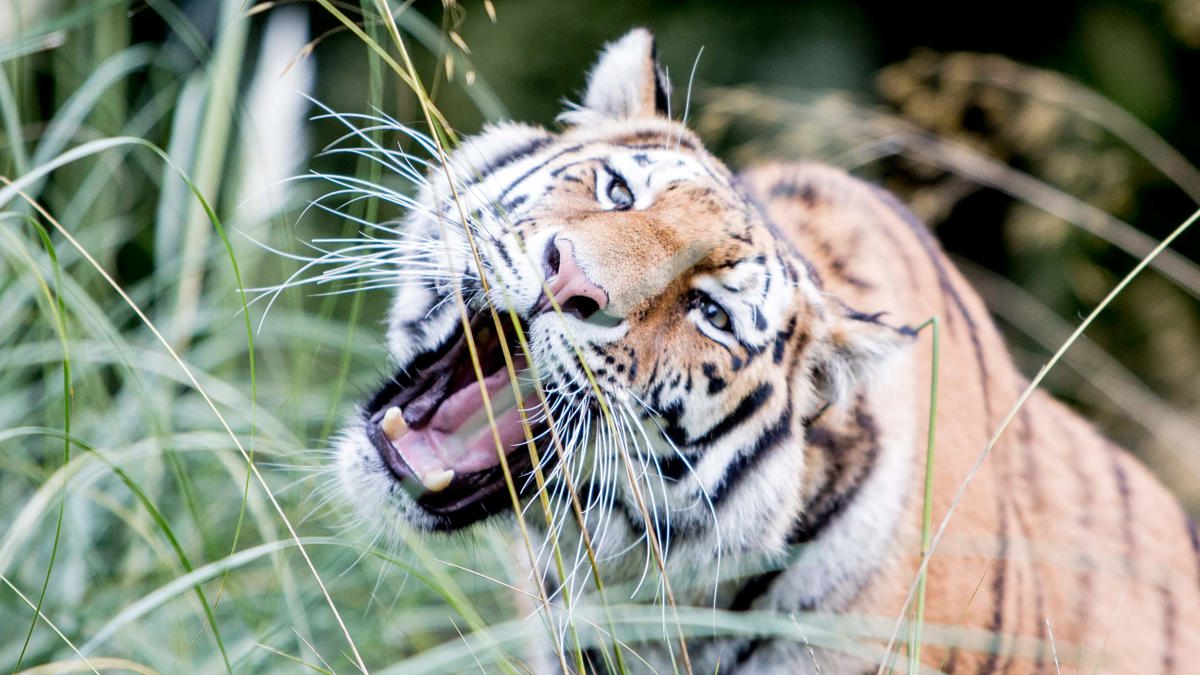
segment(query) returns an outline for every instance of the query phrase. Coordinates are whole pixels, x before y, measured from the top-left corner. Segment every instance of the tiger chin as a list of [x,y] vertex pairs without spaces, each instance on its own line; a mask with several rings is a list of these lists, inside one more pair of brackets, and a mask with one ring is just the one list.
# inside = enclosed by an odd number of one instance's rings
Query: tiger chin
[[[428,272],[400,280],[386,323],[394,372],[345,430],[337,456],[339,479],[347,496],[370,521],[430,531],[456,531],[526,504],[542,489],[561,515],[554,537],[587,531],[606,580],[635,580],[660,553],[678,604],[879,621],[899,617],[919,566],[931,360],[928,337],[911,329],[933,315],[942,318],[941,397],[936,414],[933,523],[940,523],[990,438],[1025,386],[983,304],[922,225],[888,192],[818,164],[776,164],[734,175],[671,112],[670,88],[648,32],[638,29],[606,47],[590,73],[582,102],[560,115],[561,132],[511,122],[490,126],[455,149],[446,170],[434,165],[411,213],[397,229],[407,240],[437,243],[410,263]],[[1195,525],[1149,472],[1064,406],[1037,392],[1018,414],[971,480],[928,567],[923,665],[954,673],[1052,673],[1059,667],[1109,673],[1186,673],[1200,653],[1200,546]],[[866,672],[877,666],[888,637],[877,628],[849,637],[846,649],[773,635],[695,639],[686,644],[692,672]],[[633,667],[678,668],[680,646],[641,644]],[[713,577],[717,560],[735,571],[743,561],[770,560],[756,572]],[[533,508],[523,516],[530,527],[548,527]]]

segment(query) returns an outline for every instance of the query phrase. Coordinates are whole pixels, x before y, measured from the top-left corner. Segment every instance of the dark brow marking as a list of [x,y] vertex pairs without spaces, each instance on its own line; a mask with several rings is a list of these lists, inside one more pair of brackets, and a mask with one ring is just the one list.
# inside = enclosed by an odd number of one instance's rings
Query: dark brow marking
[[739,335],[734,335],[735,340],[745,353],[744,358],[739,358],[735,366],[735,372],[753,363],[761,354],[765,353],[770,344],[768,341],[761,344],[754,344]]
[[[731,260],[711,263],[702,263],[695,266],[695,269],[699,272],[713,272],[724,269],[732,269],[746,262],[750,262],[756,260],[756,258],[750,258],[742,257]],[[736,292],[736,289],[729,289],[732,290]]]
[[672,149],[680,147],[699,153],[697,146],[688,139],[674,134],[668,130],[650,129],[642,129],[627,133],[621,136],[603,141],[602,142],[611,145],[624,145],[657,140],[662,142],[657,144],[648,144],[645,149],[658,148],[668,148]]
[[490,160],[485,161],[484,172],[464,183],[462,187],[469,188],[484,182],[490,175],[497,172],[506,166],[530,155],[553,142],[554,138],[548,134],[537,138],[525,144],[512,149]]
[[548,134],[539,137],[523,145],[508,151],[493,159],[486,162],[487,171],[494,173],[510,163],[530,155],[553,142],[554,138]]
[[569,170],[578,166],[589,164],[595,160],[590,158],[586,158],[569,162],[554,169],[550,172],[550,176],[554,178],[559,178]]
[[578,151],[584,146],[576,144],[559,150],[548,157],[542,162],[536,166],[532,167],[511,182],[497,197],[497,201],[503,202],[510,192],[534,174],[554,161],[567,154]]

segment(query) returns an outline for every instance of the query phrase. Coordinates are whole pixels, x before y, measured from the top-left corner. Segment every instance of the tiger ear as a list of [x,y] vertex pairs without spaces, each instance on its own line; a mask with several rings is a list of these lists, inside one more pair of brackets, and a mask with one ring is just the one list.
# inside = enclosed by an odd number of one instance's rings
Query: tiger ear
[[581,110],[567,112],[562,116],[569,122],[580,119],[578,112],[590,112],[606,118],[623,119],[659,116],[669,116],[669,103],[670,85],[665,73],[657,61],[655,39],[647,29],[638,28],[606,46],[590,72]]
[[880,319],[883,313],[869,315],[858,312],[838,302],[833,306],[834,321],[829,336],[829,345],[820,358],[816,368],[817,385],[825,400],[835,404],[845,401],[863,383],[870,380],[891,358],[914,340],[916,333],[909,327],[897,328],[883,323]]

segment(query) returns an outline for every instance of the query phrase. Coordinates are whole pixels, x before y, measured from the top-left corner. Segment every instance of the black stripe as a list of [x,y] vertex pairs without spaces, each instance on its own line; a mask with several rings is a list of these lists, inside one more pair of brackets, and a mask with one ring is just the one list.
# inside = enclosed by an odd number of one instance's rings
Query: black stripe
[[785,572],[787,568],[781,568],[768,571],[753,577],[740,588],[729,606],[729,610],[739,612],[749,610],[757,599],[767,593],[776,579]]
[[676,398],[669,403],[659,405],[659,415],[664,422],[661,431],[675,449],[676,453],[680,452],[680,448],[687,445],[687,431],[679,424],[684,412],[683,399]]
[[[1034,510],[1040,512],[1042,505],[1042,499],[1036,477],[1037,471],[1033,465],[1034,459],[1032,448],[1033,441],[1027,409],[1023,407],[1018,418],[1017,435],[1023,451],[1022,473],[1020,479],[1022,485],[1026,487],[1024,492],[1033,491]],[[1031,576],[1030,582],[1034,595],[1034,608],[1039,640],[1036,651],[1035,663],[1037,672],[1043,671],[1047,655],[1044,622],[1046,612],[1043,582],[1035,561],[1031,560],[1026,564]],[[1019,500],[1013,500],[1012,504],[1018,527],[1025,542],[1033,541],[1032,531],[1027,519],[1025,510]]]
[[1030,414],[1028,406],[1022,406],[1018,414],[1017,438],[1022,450],[1022,471],[1021,480],[1024,486],[1029,486],[1026,491],[1032,495],[1034,512],[1041,513],[1045,507],[1043,489],[1041,485],[1041,477],[1036,457]]
[[759,434],[754,443],[749,449],[743,452],[728,466],[719,483],[710,491],[709,496],[714,509],[729,494],[735,490],[744,479],[751,464],[755,462],[766,452],[778,446],[784,441],[791,437],[791,428],[793,409],[789,399],[785,410],[776,423]]
[[[615,488],[610,488],[610,495],[609,509],[618,511],[624,518],[630,530],[635,533],[645,531],[645,519],[636,507],[631,507],[622,499],[618,493],[614,492]],[[577,491],[580,497],[580,502],[586,511],[595,506],[605,506],[600,501],[600,495],[601,485],[595,481],[588,480],[577,486]],[[664,532],[656,532],[660,542],[667,541],[663,537]],[[649,521],[654,522],[653,514]]]
[[1164,645],[1162,660],[1162,671],[1165,675],[1169,675],[1175,671],[1176,660],[1174,651],[1176,636],[1177,611],[1172,593],[1168,584],[1164,584],[1160,589],[1160,597],[1163,603]]
[[512,214],[529,199],[526,195],[517,195],[517,196],[502,204],[500,208],[505,214]]
[[[945,258],[926,226],[892,194],[877,186],[872,186],[882,201],[908,225],[925,251],[939,279],[939,284],[945,295],[949,297],[964,320],[977,364],[981,374],[981,385],[985,415],[985,437],[991,434],[992,409],[988,381],[988,370],[974,317],[970,314],[962,297],[954,286],[946,267]],[[954,326],[952,314],[946,313],[947,327],[953,332]]]
[[[794,334],[796,326],[797,319],[793,316],[785,328],[777,333],[774,339],[773,347],[772,362],[778,365],[782,363],[787,344]],[[801,336],[800,343],[797,350],[802,350],[807,341],[807,334]]]
[[912,261],[907,252],[894,232],[886,228],[880,228],[879,230],[889,241],[891,245],[891,253],[898,254],[904,266],[906,275],[908,279],[910,292],[915,297],[919,295],[919,291],[917,283],[917,275]]
[[[707,494],[714,510],[730,494],[737,490],[749,473],[748,469],[766,453],[779,446],[792,437],[792,422],[793,410],[789,399],[783,414],[771,426],[760,433],[752,445],[737,456],[727,467],[720,480]],[[694,467],[703,457],[703,452],[685,456],[677,451],[674,455],[658,458],[658,471],[667,479],[678,481],[689,471],[689,466]],[[691,529],[676,534],[672,526],[672,533],[677,537],[681,534],[698,534]],[[801,423],[803,428],[817,417],[813,416]]]
[[494,240],[494,247],[501,260],[508,269],[513,269],[513,262],[511,256],[504,243],[503,240]]
[[737,407],[708,430],[698,437],[689,441],[687,445],[711,445],[719,440],[753,416],[769,399],[773,392],[773,386],[769,383],[763,382],[756,387],[738,403]]
[[[536,139],[502,154],[495,158],[485,162],[485,173],[495,173],[511,163],[526,157],[549,144],[554,140],[552,136],[547,135]],[[469,187],[473,182],[467,184]]]
[[879,454],[878,429],[874,419],[867,413],[865,403],[860,399],[854,410],[853,434],[836,434],[822,426],[813,426],[808,431],[808,442],[811,447],[824,449],[832,468],[824,483],[798,516],[787,540],[790,545],[805,543],[816,539],[845,508],[856,499],[863,484],[874,470]]
[[[694,152],[700,151],[690,140],[679,135],[672,131],[656,129],[643,129],[604,141],[608,144],[640,149],[671,148],[683,147]],[[648,141],[659,141],[656,143],[644,143]]]
[[1132,497],[1127,475],[1121,463],[1121,451],[1110,445],[1108,445],[1114,483],[1119,495],[1121,510],[1121,527],[1125,549],[1123,565],[1127,573],[1132,576],[1136,575],[1135,555],[1137,550],[1134,529],[1134,515],[1132,505]]
[[[900,200],[882,187],[870,185],[878,198],[905,223],[914,234],[933,267],[939,281],[939,285],[944,295],[950,298],[954,305],[966,320],[970,322],[963,300],[954,287],[946,267],[944,257],[928,229]],[[946,318],[948,329],[954,330],[953,316],[948,312]]]
[[754,306],[753,311],[755,318],[755,326],[757,330],[761,332],[766,330],[767,326],[767,322],[764,314],[759,306]]
[[503,203],[510,192],[532,175],[542,169],[550,163],[566,154],[577,151],[584,146],[576,144],[559,150],[548,157],[542,162],[536,166],[531,168],[511,182],[498,196],[496,201]]
[[701,364],[701,370],[707,381],[707,394],[714,395],[722,391],[727,385],[726,380],[718,375],[718,367],[715,363],[706,362]]
[[777,181],[768,188],[767,197],[774,199],[782,198],[787,199],[797,199],[802,202],[805,207],[811,208],[816,204],[817,198],[816,190],[810,181],[806,180],[801,183],[796,176],[790,175]]
[[953,673],[957,672],[957,662],[959,651],[958,644],[951,644],[944,659],[939,671],[943,673]]
[[991,620],[988,629],[992,635],[989,646],[989,652],[978,672],[982,675],[989,675],[996,672],[1003,644],[1004,608],[1007,586],[1008,551],[1009,547],[1008,534],[1009,522],[1005,488],[1000,478],[998,469],[993,465],[997,486],[997,505],[999,513],[999,546],[993,566],[993,608]]
[[1197,583],[1200,587],[1200,532],[1195,521],[1188,516],[1185,516],[1187,528],[1191,545],[1196,558],[1197,576]]
[[745,665],[753,655],[755,651],[768,642],[768,639],[759,637],[749,641],[742,645],[738,650],[735,656],[733,666],[735,671]]
[[[1037,672],[1041,672],[1045,665],[1047,655],[1045,630],[1046,606],[1043,585],[1043,580],[1036,567],[1036,562],[1030,561],[1028,565],[1031,575],[1030,583],[1032,584],[1034,596],[1034,609],[1039,641],[1036,649],[1035,664]],[[1030,528],[1023,516],[1021,508],[1014,508],[1025,541],[1032,541],[1032,536]]]

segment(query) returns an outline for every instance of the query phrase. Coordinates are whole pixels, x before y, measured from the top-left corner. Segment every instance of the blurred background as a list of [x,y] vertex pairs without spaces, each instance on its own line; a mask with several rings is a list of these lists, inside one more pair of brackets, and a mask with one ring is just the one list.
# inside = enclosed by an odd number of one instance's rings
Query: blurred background
[[[331,188],[317,179],[287,180],[314,170],[400,183],[352,155],[319,153],[347,130],[314,102],[342,113],[383,113],[422,129],[416,99],[388,64],[400,54],[380,20],[380,3],[312,2],[0,0],[0,435],[0,667],[15,670],[53,661],[112,659],[111,668],[202,671],[350,670],[356,648],[372,668],[403,659],[396,672],[444,672],[475,667],[461,635],[515,636],[529,607],[495,580],[516,580],[501,534],[485,530],[448,543],[364,541],[356,522],[328,502],[325,450],[340,421],[388,370],[380,322],[387,295],[335,284],[300,287],[250,302],[297,271],[312,239],[354,235],[356,223],[306,204]],[[577,99],[597,49],[635,25],[652,28],[675,87],[672,106],[734,168],[769,159],[813,159],[833,163],[896,191],[933,230],[989,302],[1023,369],[1032,376],[1086,314],[1156,243],[1197,209],[1200,188],[1200,0],[1013,1],[993,8],[958,2],[622,2],[611,0],[392,3],[400,33],[434,101],[454,130],[469,135],[489,120],[511,118],[551,126],[565,99]],[[1200,232],[1192,231],[1128,288],[1050,375],[1046,386],[1148,462],[1197,515],[1200,502]],[[397,214],[385,204],[362,202],[346,211],[372,223]],[[371,131],[381,143],[406,140]]]

